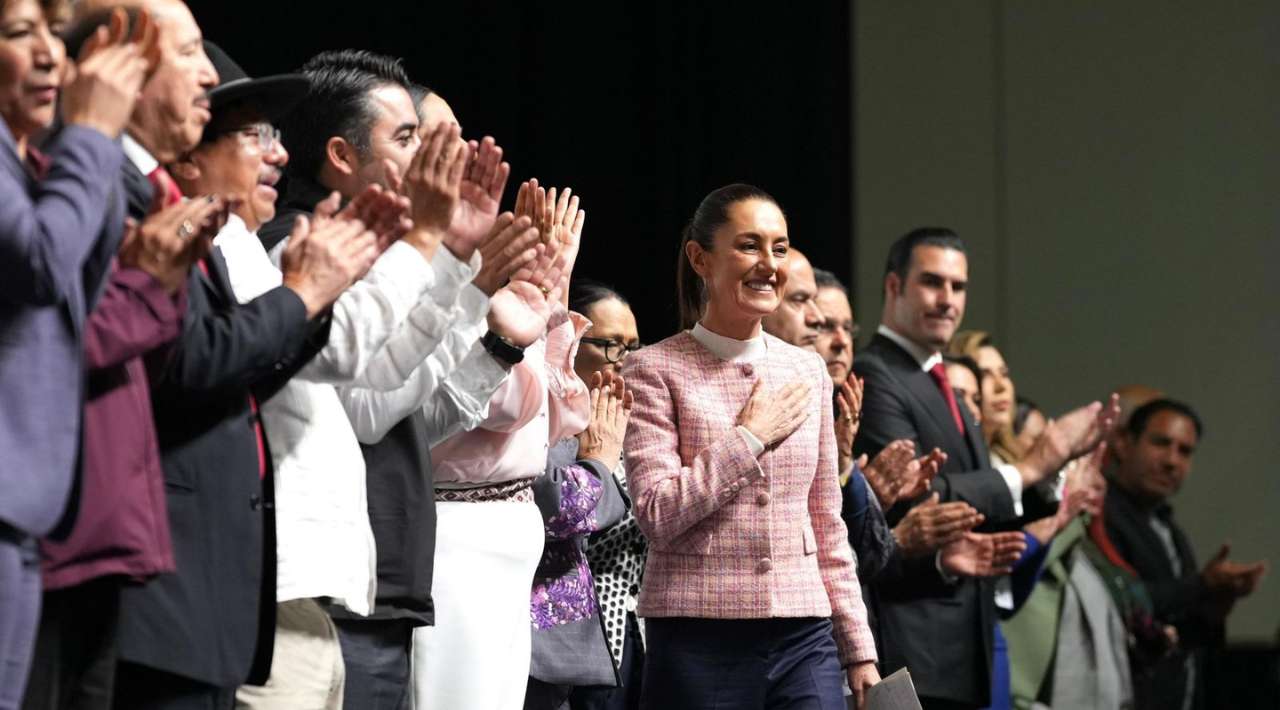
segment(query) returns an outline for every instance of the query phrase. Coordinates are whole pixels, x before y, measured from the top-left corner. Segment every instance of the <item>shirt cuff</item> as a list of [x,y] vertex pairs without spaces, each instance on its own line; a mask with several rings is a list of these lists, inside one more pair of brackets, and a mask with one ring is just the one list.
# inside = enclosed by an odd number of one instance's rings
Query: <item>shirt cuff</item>
[[765,448],[762,442],[751,432],[744,426],[740,425],[736,427],[746,442],[753,456],[758,457],[764,452]]
[[941,578],[946,584],[953,585],[959,581],[959,577],[951,574],[946,571],[943,566],[941,560],[942,551],[938,550],[935,554],[935,567]]
[[1012,497],[1013,507],[1016,516],[1020,518],[1023,514],[1022,496],[1023,488],[1021,475],[1016,467],[1010,464],[1001,464],[996,467],[997,472],[1003,477]]
[[447,249],[438,249],[431,263],[438,279],[437,288],[433,290],[432,296],[440,306],[447,309],[453,306],[454,302],[463,286],[470,283],[480,268],[481,260],[479,250],[475,251],[468,263],[463,263]]
[[455,370],[446,378],[444,386],[455,394],[457,401],[463,404],[463,408],[478,421],[484,418],[488,408],[488,404],[494,393],[508,377],[509,367],[501,363],[486,350],[478,341],[471,348]]

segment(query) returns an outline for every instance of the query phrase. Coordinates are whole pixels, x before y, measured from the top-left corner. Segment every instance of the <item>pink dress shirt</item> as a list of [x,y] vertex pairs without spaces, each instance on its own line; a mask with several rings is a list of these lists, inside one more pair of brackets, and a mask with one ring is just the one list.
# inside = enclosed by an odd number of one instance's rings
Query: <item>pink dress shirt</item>
[[451,437],[430,450],[437,488],[462,488],[489,485],[542,475],[545,468],[549,444],[576,435],[585,429],[590,416],[590,398],[587,386],[576,373],[573,366],[579,340],[591,324],[584,316],[562,310],[550,320],[546,337],[527,348],[523,361],[513,367],[508,378],[490,399],[488,415],[477,428]]
[[[832,386],[821,358],[766,334],[764,356],[751,364],[720,359],[685,331],[628,357],[623,374],[636,399],[624,446],[635,516],[650,545],[638,608],[640,616],[745,619],[789,617],[831,617],[842,665],[877,659],[843,520],[831,408]],[[757,379],[771,392],[796,379],[812,383],[808,417],[791,436],[756,457],[736,421]]]

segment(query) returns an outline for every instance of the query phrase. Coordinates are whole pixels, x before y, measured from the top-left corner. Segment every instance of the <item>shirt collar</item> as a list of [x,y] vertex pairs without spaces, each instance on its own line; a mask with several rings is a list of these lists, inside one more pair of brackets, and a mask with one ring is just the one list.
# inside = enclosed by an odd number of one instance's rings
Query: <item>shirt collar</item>
[[148,150],[126,133],[122,135],[122,148],[126,157],[144,176],[148,176],[159,167],[158,161]]
[[707,329],[699,322],[689,332],[693,338],[719,358],[732,362],[751,362],[761,359],[766,354],[766,345],[763,335],[747,340],[739,340],[717,334]]
[[243,219],[233,213],[229,213],[226,222],[214,239],[215,246],[220,246],[229,240],[238,240],[247,236],[257,240],[256,235],[249,231]]
[[915,359],[923,371],[929,371],[943,360],[940,352],[931,352],[893,330],[885,324],[879,324],[877,332],[892,341],[903,349]]

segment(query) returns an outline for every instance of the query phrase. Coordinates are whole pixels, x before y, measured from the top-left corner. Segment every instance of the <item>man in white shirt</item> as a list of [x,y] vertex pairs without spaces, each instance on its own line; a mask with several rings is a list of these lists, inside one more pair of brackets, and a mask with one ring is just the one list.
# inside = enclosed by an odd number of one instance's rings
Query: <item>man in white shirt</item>
[[[406,180],[406,190],[418,201],[413,228],[381,256],[365,280],[342,296],[333,308],[330,341],[318,357],[261,408],[275,467],[278,526],[278,624],[271,680],[263,688],[243,687],[237,695],[249,707],[278,707],[287,692],[309,693],[316,707],[338,706],[342,697],[344,670],[334,626],[316,599],[324,598],[358,616],[371,613],[374,594],[374,548],[365,501],[365,465],[356,439],[333,384],[341,383],[375,401],[389,396],[440,343],[460,315],[484,323],[488,298],[473,297],[467,306],[454,306],[479,258],[466,265],[436,249],[444,235],[452,205],[433,204],[456,199],[461,166],[450,184],[448,171],[424,176],[421,172]],[[280,97],[307,83],[300,75],[251,80],[220,51],[209,48],[225,83],[210,93],[215,117],[200,146],[171,166],[180,183],[191,192],[229,194],[241,200],[230,223],[214,241],[226,256],[236,297],[244,301],[279,284],[281,277],[254,231],[275,213],[275,184],[289,157],[269,120],[280,113]],[[506,367],[484,351],[465,372],[454,373],[461,358],[444,357],[434,372],[440,379],[456,373],[461,384],[441,417],[462,422],[480,416],[490,393],[505,377]],[[426,164],[465,161],[465,153],[439,140],[420,151]],[[510,307],[489,315],[495,332],[512,321]],[[513,224],[499,235],[510,243],[525,232]],[[322,220],[337,207],[330,200],[313,219]],[[529,312],[515,308],[515,319],[528,319]],[[521,340],[518,327],[508,334],[512,341]],[[446,217],[433,223],[423,217],[434,214]],[[385,389],[360,387],[371,383]]]

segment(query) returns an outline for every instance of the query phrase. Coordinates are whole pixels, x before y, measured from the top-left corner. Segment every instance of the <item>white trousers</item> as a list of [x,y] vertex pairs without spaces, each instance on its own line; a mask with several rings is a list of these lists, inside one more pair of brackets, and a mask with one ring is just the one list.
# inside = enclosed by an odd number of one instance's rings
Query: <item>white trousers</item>
[[533,503],[501,502],[437,502],[437,533],[432,595],[435,609],[435,626],[415,629],[413,656],[415,710],[522,710],[530,663],[532,627],[530,605],[532,579],[543,549],[544,527],[538,508]]
[[282,602],[277,605],[277,621],[271,672],[267,684],[261,687],[245,685],[236,690],[236,710],[342,710],[345,675],[345,668],[335,625],[321,606],[311,598]]

